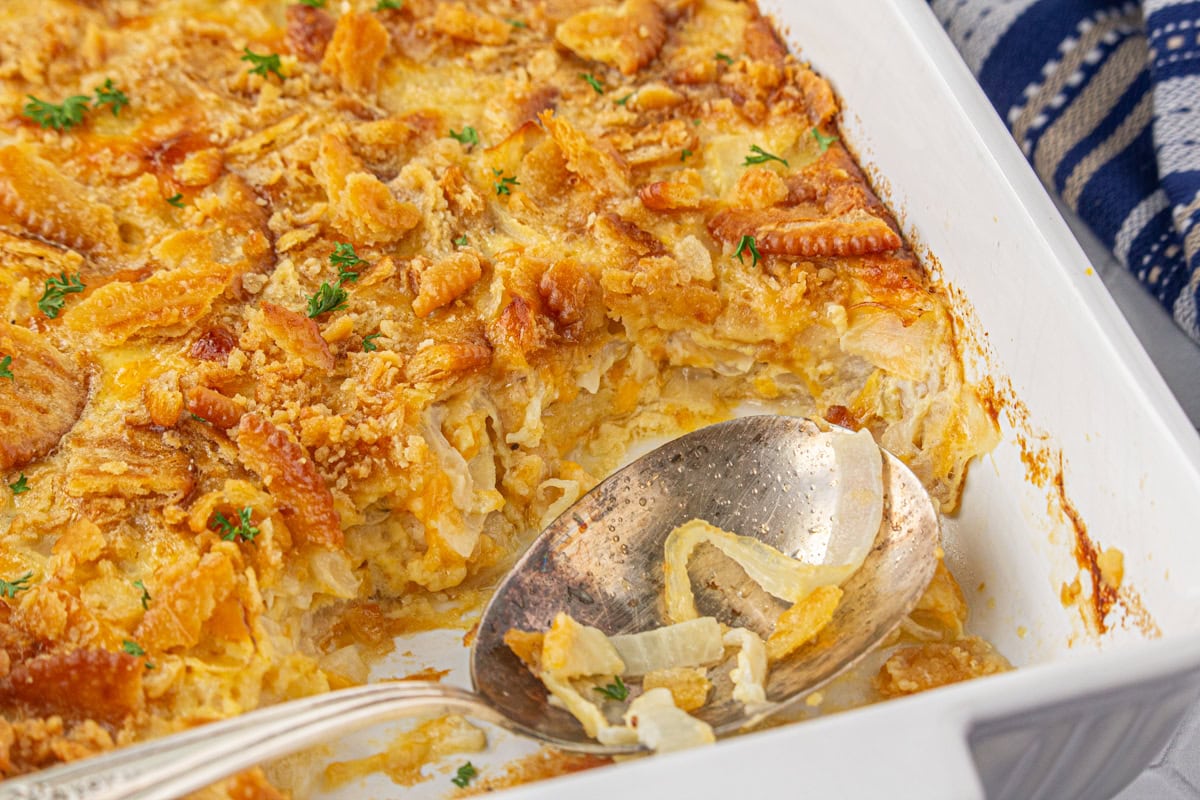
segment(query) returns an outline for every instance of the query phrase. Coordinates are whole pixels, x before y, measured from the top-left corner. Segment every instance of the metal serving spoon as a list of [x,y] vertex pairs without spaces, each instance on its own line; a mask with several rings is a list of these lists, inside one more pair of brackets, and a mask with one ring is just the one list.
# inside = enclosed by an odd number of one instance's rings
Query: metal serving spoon
[[[671,529],[696,517],[722,528],[758,538],[791,556],[812,555],[815,540],[827,534],[832,509],[813,506],[831,480],[831,457],[812,421],[784,416],[752,416],[706,427],[658,448],[603,481],[545,529],[499,587],[483,613],[470,661],[474,692],[435,683],[399,682],[374,684],[288,702],[0,784],[0,798],[118,800],[169,800],[275,757],[285,755],[383,721],[428,713],[461,713],[568,750],[602,754],[634,753],[637,748],[604,746],[587,737],[575,718],[548,703],[545,689],[501,641],[508,629],[545,630],[560,610],[609,634],[638,632],[663,625],[663,543]],[[771,669],[766,686],[768,703],[751,718],[741,703],[720,699],[695,712],[723,736],[789,707],[860,659],[887,636],[913,608],[935,572],[939,532],[937,512],[920,482],[897,458],[884,453],[884,518],[873,549],[860,569],[842,586],[845,594],[831,622],[817,638]],[[690,564],[699,610],[733,624],[768,630],[784,607],[764,593],[733,562],[706,557],[701,548]]]

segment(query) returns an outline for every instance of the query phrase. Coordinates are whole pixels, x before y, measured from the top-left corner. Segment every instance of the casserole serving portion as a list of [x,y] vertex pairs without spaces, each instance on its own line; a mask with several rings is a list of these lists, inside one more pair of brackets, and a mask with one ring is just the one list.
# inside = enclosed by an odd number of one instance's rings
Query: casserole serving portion
[[[968,462],[996,443],[995,415],[964,380],[954,317],[840,139],[831,87],[791,54],[753,6],[724,0],[341,3],[15,0],[0,8],[0,361],[0,469],[9,488],[0,511],[0,771],[14,775],[282,700],[361,682],[398,634],[458,624],[537,531],[612,469],[631,442],[720,420],[750,401],[868,431],[916,472],[945,513],[956,509]],[[884,697],[1005,668],[988,644],[964,634],[964,597],[944,567],[877,685]],[[258,770],[213,791],[269,798],[278,789]]]

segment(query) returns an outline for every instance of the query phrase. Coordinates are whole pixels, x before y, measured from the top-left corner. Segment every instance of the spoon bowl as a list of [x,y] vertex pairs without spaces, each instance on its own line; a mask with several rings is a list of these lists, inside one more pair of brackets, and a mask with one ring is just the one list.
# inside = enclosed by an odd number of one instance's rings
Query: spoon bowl
[[[483,613],[470,662],[475,690],[504,716],[563,748],[612,753],[631,749],[600,747],[566,711],[549,705],[544,687],[502,642],[508,629],[546,630],[560,611],[609,635],[633,633],[668,625],[663,599],[663,543],[674,528],[696,517],[744,536],[753,536],[790,556],[819,564],[829,543],[834,499],[832,454],[815,422],[795,417],[765,415],[740,418],[700,429],[663,445],[608,477],[548,526],[501,584]],[[844,595],[831,621],[814,640],[771,668],[766,685],[768,704],[748,714],[743,704],[721,695],[694,714],[712,725],[718,736],[736,731],[790,707],[855,663],[890,634],[913,609],[935,573],[939,540],[938,516],[931,499],[915,475],[895,457],[883,451],[884,515],[873,546],[862,567],[842,585]],[[690,568],[699,608],[727,624],[746,626],[766,635],[786,606],[763,593],[736,564],[722,557],[707,558],[698,550]]]

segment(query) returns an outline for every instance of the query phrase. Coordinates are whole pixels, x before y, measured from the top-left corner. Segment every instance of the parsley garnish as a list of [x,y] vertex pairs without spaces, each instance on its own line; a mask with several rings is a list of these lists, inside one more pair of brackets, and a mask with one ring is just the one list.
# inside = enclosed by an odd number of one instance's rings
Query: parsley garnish
[[193,412],[189,412],[192,419],[200,422],[206,424],[210,424],[208,420],[197,414]]
[[0,597],[14,598],[17,593],[21,591],[25,591],[30,589],[29,582],[32,580],[33,574],[30,570],[12,581],[8,581],[0,579]]
[[734,254],[738,259],[740,263],[744,263],[743,255],[748,248],[752,256],[752,267],[757,265],[761,258],[761,256],[756,246],[756,242],[754,237],[747,235],[743,235],[740,239]]
[[15,382],[15,377],[10,368],[13,360],[12,355],[5,355],[0,361],[0,378],[6,378]]
[[403,4],[403,0],[379,0],[373,10],[377,12],[385,10],[400,10]]
[[149,606],[149,603],[152,598],[142,580],[136,580],[132,585],[141,591],[141,595],[140,599],[143,609],[147,610]]
[[326,4],[326,0],[298,0],[299,3],[307,6],[313,8],[324,8]]
[[497,195],[511,195],[511,186],[516,185],[521,185],[515,176],[507,177],[503,177],[503,171],[498,169],[493,169],[493,174],[501,179],[493,184]]
[[38,308],[48,317],[52,319],[56,318],[63,308],[65,295],[82,292],[86,286],[81,281],[79,272],[69,278],[64,271],[59,278],[49,278],[45,280],[43,296],[38,300]]
[[743,166],[747,166],[765,163],[769,161],[777,161],[784,164],[785,166],[789,166],[786,160],[764,150],[757,145],[751,145],[752,154],[746,156],[744,161]]
[[735,61],[732,57],[722,52],[716,52],[715,55],[715,59],[723,62],[727,64],[731,64]]
[[449,129],[449,137],[455,139],[461,143],[470,146],[477,145],[479,142],[477,131],[471,126],[464,126],[461,132],[456,133],[453,129]]
[[27,492],[29,488],[27,484],[27,476],[22,472],[16,482],[8,485],[14,496]]
[[323,281],[316,293],[308,299],[307,312],[310,319],[345,308],[348,294],[343,287],[344,283],[357,281],[358,273],[347,269],[365,262],[356,253],[351,243],[336,243],[334,252],[330,256],[330,263],[339,268],[338,281],[333,285]]
[[253,509],[249,507],[245,507],[238,511],[238,516],[236,520],[232,521],[220,512],[215,512],[209,527],[213,530],[221,533],[224,541],[234,541],[240,537],[242,541],[253,541],[256,536],[260,534],[261,530],[252,524],[251,517]]
[[684,148],[681,153],[680,161],[683,162],[694,153],[690,149]]
[[625,106],[629,100],[633,97],[635,93],[630,93],[620,98],[615,101],[615,104],[621,106]]
[[324,314],[342,309],[346,307],[347,292],[342,288],[340,283],[334,287],[323,281],[316,294],[308,299],[308,318],[315,318]]
[[282,80],[284,76],[280,70],[281,66],[280,56],[276,54],[259,55],[250,51],[248,47],[244,47],[244,54],[239,60],[249,62],[254,65],[248,72],[252,74],[258,74],[266,78],[269,71],[272,72]]
[[604,88],[601,82],[590,73],[580,73],[579,77],[586,81],[596,93],[603,94]]
[[824,136],[817,127],[813,127],[811,130],[812,135],[816,140],[822,153],[826,152],[831,144],[838,140],[838,136]]
[[693,125],[697,127],[701,125],[702,121],[701,119],[694,119],[693,121]]
[[339,268],[339,282],[356,282],[358,278],[358,273],[347,269],[366,262],[357,255],[352,243],[335,243],[334,251],[329,258],[330,264]]
[[115,87],[111,78],[107,78],[102,86],[95,87],[95,100],[92,109],[98,109],[105,105],[109,105],[114,117],[119,115],[120,110],[130,104],[129,98],[119,89]]
[[479,774],[477,770],[469,761],[459,767],[455,777],[451,779],[452,783],[461,788],[467,787],[472,780]]
[[68,97],[58,106],[39,99],[31,95],[27,95],[30,101],[24,107],[24,115],[36,122],[43,128],[51,127],[60,132],[82,123],[85,114],[89,109],[90,97],[78,95]]
[[628,696],[628,688],[623,682],[620,676],[614,676],[614,683],[611,683],[604,687],[594,687],[594,691],[598,692],[613,700],[620,701],[626,700]]
[[511,26],[515,28],[526,28],[529,26],[524,21],[516,19],[506,19],[505,22]]
[[[146,652],[143,647],[133,640],[126,639],[122,641],[122,650],[128,654],[137,657],[146,657]],[[144,665],[147,670],[155,669],[155,665],[147,660]]]
[[468,245],[468,239],[465,233],[459,237],[453,240],[453,244],[459,247],[464,247]]
[[166,199],[166,202],[176,208],[184,208],[185,206],[182,193],[178,193]]
[[374,340],[382,335],[382,334],[378,332],[363,337],[362,347],[365,352],[373,352],[378,350],[378,346],[374,342]]

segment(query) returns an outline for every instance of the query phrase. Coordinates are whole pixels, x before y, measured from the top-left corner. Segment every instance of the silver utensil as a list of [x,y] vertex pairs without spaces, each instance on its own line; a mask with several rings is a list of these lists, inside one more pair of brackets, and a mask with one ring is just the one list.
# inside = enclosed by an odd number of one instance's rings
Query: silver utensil
[[[636,752],[636,747],[605,746],[587,737],[575,718],[548,703],[545,689],[501,641],[507,629],[544,630],[560,610],[609,634],[638,632],[667,624],[662,604],[664,539],[674,527],[698,517],[719,527],[758,538],[789,555],[804,556],[827,529],[832,508],[819,506],[831,479],[829,450],[815,436],[821,431],[812,421],[784,416],[752,416],[706,427],[662,446],[610,476],[547,527],[498,588],[482,616],[470,661],[474,692],[431,682],[379,683],[288,702],[0,784],[0,799],[170,800],[257,764],[380,722],[421,714],[460,713],[567,750],[609,755]],[[934,573],[939,536],[938,514],[920,482],[897,458],[884,453],[884,518],[873,549],[860,569],[842,586],[845,594],[831,622],[817,638],[771,669],[766,683],[768,704],[750,717],[741,703],[719,698],[695,713],[726,736],[802,701],[804,696],[850,667],[888,635],[914,607]],[[733,562],[707,555],[700,549],[690,565],[699,611],[729,623],[768,632],[784,606],[758,589]]]

